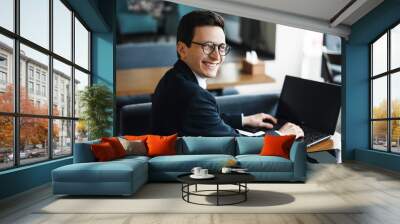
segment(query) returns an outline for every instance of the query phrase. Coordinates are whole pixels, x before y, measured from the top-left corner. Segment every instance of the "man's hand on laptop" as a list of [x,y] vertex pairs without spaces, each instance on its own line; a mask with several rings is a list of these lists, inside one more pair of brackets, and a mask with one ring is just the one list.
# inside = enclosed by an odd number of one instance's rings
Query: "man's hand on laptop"
[[304,133],[302,129],[298,126],[290,122],[286,122],[279,130],[279,132],[283,135],[296,135],[296,139],[304,137]]
[[257,128],[265,128],[269,129],[273,128],[274,124],[278,123],[277,122],[277,119],[274,117],[268,114],[264,113],[260,113],[256,114],[247,116],[243,116],[242,121],[242,126],[247,126]]

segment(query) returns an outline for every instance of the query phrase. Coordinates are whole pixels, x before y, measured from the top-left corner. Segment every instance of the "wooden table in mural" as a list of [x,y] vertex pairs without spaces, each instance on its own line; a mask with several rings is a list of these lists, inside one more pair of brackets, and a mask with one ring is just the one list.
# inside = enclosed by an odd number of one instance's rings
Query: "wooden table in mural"
[[307,148],[307,152],[310,153],[314,152],[325,151],[330,150],[337,149],[341,150],[341,134],[337,132],[335,132],[335,133],[332,137],[328,139],[318,143],[312,146]]
[[[159,81],[162,77],[171,67],[154,67],[150,68],[131,69],[123,70],[117,70],[116,81],[117,96],[148,94],[152,94],[154,91]],[[276,82],[273,78],[265,74],[252,74],[254,75],[247,74],[241,71],[241,63],[224,63],[221,67],[219,72],[216,78],[207,80],[207,90],[220,90],[227,87],[232,87],[240,85],[271,83]]]

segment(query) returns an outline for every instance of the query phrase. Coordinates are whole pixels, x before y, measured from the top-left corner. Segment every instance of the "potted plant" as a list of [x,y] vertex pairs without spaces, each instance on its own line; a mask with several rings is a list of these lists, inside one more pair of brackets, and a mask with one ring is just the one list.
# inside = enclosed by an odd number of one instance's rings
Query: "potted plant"
[[81,107],[82,111],[81,117],[83,121],[81,124],[85,124],[87,128],[89,140],[97,139],[103,137],[110,136],[110,134],[107,130],[111,127],[112,123],[111,116],[112,118],[112,104],[113,100],[112,93],[106,85],[100,84],[96,84],[87,87],[82,91],[80,92],[79,105]]

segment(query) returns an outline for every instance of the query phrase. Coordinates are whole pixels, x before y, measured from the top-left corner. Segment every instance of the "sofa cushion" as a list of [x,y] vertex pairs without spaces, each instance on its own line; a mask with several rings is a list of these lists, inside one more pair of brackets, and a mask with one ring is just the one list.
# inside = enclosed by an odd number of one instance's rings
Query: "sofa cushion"
[[144,142],[140,140],[132,140],[134,141],[127,140],[123,138],[120,137],[118,138],[121,143],[123,147],[126,152],[126,155],[139,155],[143,156],[147,155],[147,150],[145,142]]
[[230,155],[224,155],[210,154],[208,155],[185,155],[163,156],[155,157],[149,160],[149,169],[151,172],[158,171],[168,172],[172,171],[177,172],[191,172],[192,167],[202,167],[208,169],[212,172],[218,171],[226,164],[229,159],[236,159]]
[[239,155],[235,157],[238,161],[241,168],[247,168],[249,172],[292,172],[293,170],[293,163],[289,160],[282,157],[272,156],[249,155]]
[[148,135],[127,135],[123,136],[123,138],[128,140],[131,141],[136,140],[140,140],[145,142],[147,139]]
[[290,150],[293,143],[295,141],[296,135],[276,136],[267,136],[267,134],[264,138],[264,144],[262,149],[261,150],[260,155],[263,156],[279,156],[288,159],[290,159],[289,154],[290,154]]
[[236,155],[254,154],[258,154],[260,153],[264,143],[264,138],[262,137],[238,137],[236,138],[237,144],[236,151]]
[[143,168],[143,167],[147,166],[146,162],[138,159],[131,159],[130,161],[122,160],[118,160],[106,162],[84,163],[79,163],[67,165],[53,170],[53,181],[62,182],[128,182],[132,181],[132,176],[134,172],[142,172],[142,170],[148,170]]
[[100,161],[100,162],[113,160],[119,158],[116,153],[112,146],[109,142],[104,142],[97,144],[93,144],[91,145],[91,149],[96,159],[96,161]]
[[118,137],[104,137],[100,140],[103,142],[108,142],[112,147],[114,151],[117,158],[121,158],[126,156],[126,152],[123,146],[119,140]]
[[211,154],[219,154],[234,155],[235,151],[235,144],[234,137],[182,137],[182,143],[178,149],[178,154],[192,155]]
[[171,155],[175,155],[176,153],[176,146],[177,134],[172,135],[168,136],[150,135],[148,136],[146,141],[148,149],[148,156],[154,157],[155,156]]

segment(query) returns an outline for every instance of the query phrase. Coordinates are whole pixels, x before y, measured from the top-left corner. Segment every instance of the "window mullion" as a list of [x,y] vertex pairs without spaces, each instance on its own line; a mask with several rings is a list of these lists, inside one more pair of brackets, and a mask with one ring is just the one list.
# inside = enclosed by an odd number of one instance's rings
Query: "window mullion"
[[[13,67],[14,72],[14,110],[15,114],[20,114],[20,107],[19,103],[20,99],[20,42],[18,38],[14,38],[14,69]],[[14,166],[19,166],[20,162],[20,155],[19,151],[20,147],[20,118],[14,115],[14,136],[13,134],[14,142]],[[14,0],[14,29],[17,35],[19,35],[20,29],[19,8],[20,10],[20,0]]]
[[[75,17],[75,13],[76,12],[72,11],[71,19],[72,27],[71,31],[72,29],[71,36],[72,34],[71,43],[72,48],[71,50],[72,62],[73,66],[70,68],[72,69],[71,74],[71,89],[72,93],[71,97],[72,102],[71,109],[71,117],[76,118],[75,113],[75,23],[74,19]],[[74,154],[75,148],[74,150],[75,136],[75,132],[76,120],[73,120],[71,126],[72,124],[71,137],[71,145],[72,155]]]
[[[48,112],[50,117],[48,120],[48,145],[49,159],[53,159],[53,117],[52,119],[53,113],[53,90],[52,92],[53,86],[53,59],[52,55],[49,55],[49,62],[48,81],[49,85],[48,86],[48,92],[49,92],[48,96],[49,100],[48,99],[49,108]],[[49,48],[50,52],[53,52],[53,0],[49,0]]]
[[[387,74],[387,95],[388,101],[387,106],[388,114],[388,118],[392,118],[391,107],[391,74]],[[390,69],[390,29],[387,33],[387,71],[391,70]],[[392,138],[391,134],[392,124],[391,126],[392,121],[390,120],[389,119],[387,123],[388,141],[388,152],[391,152],[391,143],[392,141],[391,136]]]

